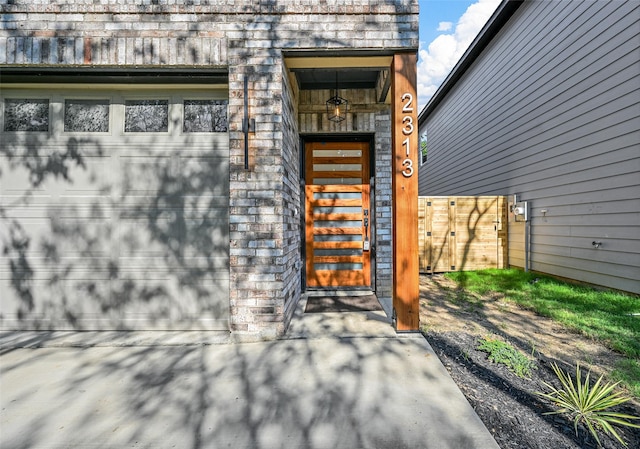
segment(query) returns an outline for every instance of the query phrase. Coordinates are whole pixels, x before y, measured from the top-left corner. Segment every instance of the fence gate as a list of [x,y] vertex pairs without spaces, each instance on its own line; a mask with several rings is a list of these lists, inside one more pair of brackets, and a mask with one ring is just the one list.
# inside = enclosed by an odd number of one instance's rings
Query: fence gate
[[503,268],[507,266],[507,198],[502,196],[492,196],[474,197],[420,197],[418,214],[419,238],[419,258],[420,272],[425,273],[471,270],[490,268]]

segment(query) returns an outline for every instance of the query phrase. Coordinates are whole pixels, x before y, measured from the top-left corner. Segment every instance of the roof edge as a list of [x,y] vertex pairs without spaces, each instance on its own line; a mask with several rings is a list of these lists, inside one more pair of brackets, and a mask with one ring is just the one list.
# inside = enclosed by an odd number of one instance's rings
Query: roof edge
[[438,106],[453,87],[480,55],[516,11],[526,0],[504,0],[497,8],[471,44],[443,82],[419,114],[418,122],[421,126],[430,113]]

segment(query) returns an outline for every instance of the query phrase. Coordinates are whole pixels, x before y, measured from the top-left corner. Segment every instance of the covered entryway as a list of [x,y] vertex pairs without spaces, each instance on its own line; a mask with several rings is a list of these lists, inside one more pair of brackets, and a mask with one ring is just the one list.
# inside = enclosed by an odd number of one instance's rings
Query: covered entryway
[[371,287],[371,218],[370,195],[369,142],[328,142],[307,142],[305,146],[305,187],[306,271],[307,287]]
[[[394,317],[399,331],[416,331],[418,321],[417,194],[417,149],[415,73],[416,67],[415,55],[410,53],[380,52],[317,54],[289,51],[285,62],[289,70],[289,80],[294,88],[298,116],[297,131],[306,145],[300,153],[305,160],[300,166],[304,197],[301,206],[305,210],[302,236],[305,241],[302,254],[305,267],[302,289],[321,291],[339,289],[343,293],[373,291],[388,317]],[[366,148],[357,154],[342,153],[350,149],[338,145],[342,142],[366,142]],[[405,234],[399,238],[394,233]]]
[[226,88],[155,85],[60,85],[26,85],[19,88],[3,87],[1,102],[0,207],[2,214],[0,267],[0,329],[109,330],[192,329],[229,330],[229,176],[228,95]]

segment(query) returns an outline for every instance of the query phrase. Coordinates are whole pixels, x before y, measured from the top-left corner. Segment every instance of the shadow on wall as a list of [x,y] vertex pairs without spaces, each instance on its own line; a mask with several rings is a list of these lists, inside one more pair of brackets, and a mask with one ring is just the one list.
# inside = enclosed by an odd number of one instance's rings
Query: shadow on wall
[[30,136],[3,143],[0,179],[3,193],[0,208],[2,256],[1,279],[2,327],[22,329],[133,329],[151,326],[205,327],[227,329],[228,309],[228,148],[211,142],[182,155],[183,145],[195,149],[195,142],[164,142],[156,137],[143,142],[127,141],[118,149],[97,139],[68,138],[64,144],[49,142],[44,138]]
[[[15,314],[22,320],[35,309],[34,286],[35,273],[29,260],[29,256],[33,246],[33,238],[22,223],[19,215],[29,203],[34,202],[34,198],[44,185],[51,182],[71,182],[70,172],[77,169],[86,170],[84,160],[78,149],[80,142],[76,139],[70,139],[64,150],[51,152],[45,149],[44,140],[34,135],[29,135],[12,147],[4,139],[0,152],[3,158],[0,174],[0,182],[4,179],[0,204],[0,211],[2,246],[2,256],[7,265],[0,268],[3,282],[8,279],[19,300]],[[3,312],[7,312],[6,297],[9,293],[3,288]],[[23,179],[19,181],[13,180],[12,172]],[[25,183],[30,187],[23,190],[19,189],[19,185]]]
[[[0,179],[3,193],[0,204],[2,258],[0,262],[1,297],[0,327],[31,329],[125,329],[145,327],[144,321],[163,327],[180,320],[188,329],[193,325],[228,329],[229,290],[238,290],[266,269],[263,261],[234,266],[234,279],[229,274],[229,239],[220,235],[220,225],[229,228],[228,210],[217,203],[224,195],[228,206],[230,192],[211,191],[211,185],[220,185],[220,179],[229,179],[229,167],[204,154],[188,161],[177,155],[185,143],[165,151],[175,153],[165,158],[157,156],[153,148],[165,142],[151,141],[139,148],[146,162],[126,165],[121,171],[124,179],[110,180],[111,167],[103,165],[113,152],[99,140],[70,139],[53,149],[46,140],[31,136],[12,144],[3,141]],[[249,45],[262,19],[270,23],[263,37],[279,44],[263,49],[265,65],[235,66],[229,76],[250,75],[252,84],[270,95],[257,95],[251,108],[272,114],[283,110],[282,67],[270,61],[281,61],[282,48],[352,48],[353,42],[308,32],[305,36],[279,33],[277,23],[284,17],[282,5],[270,2],[242,7],[246,13],[259,10],[260,14],[245,14],[246,35],[229,41],[229,58],[238,61],[255,60],[255,47]],[[88,48],[77,54],[77,31],[71,23],[57,22],[53,38],[57,40],[58,54],[50,56],[58,65],[74,64],[90,52]],[[198,66],[213,57],[202,53],[202,48],[185,48],[194,31],[170,33],[185,51],[184,59]],[[165,63],[158,47],[144,42],[134,49],[134,60]],[[2,34],[11,39],[23,39],[24,49],[33,43],[33,31],[17,26],[4,28]],[[282,222],[269,224],[254,237],[283,242]],[[400,15],[409,13],[416,4],[387,0],[381,9]],[[229,122],[240,123],[241,114],[239,92],[230,92]],[[292,191],[276,205],[284,204],[283,214],[290,217],[300,198],[300,191]],[[363,30],[378,29],[389,32],[389,22],[378,22],[373,12],[361,26]],[[283,160],[283,149],[276,146],[252,149],[258,155]],[[159,15],[170,13],[175,7],[163,5],[137,5],[146,12],[150,7]],[[279,272],[298,280],[299,268],[278,266]],[[290,145],[300,145],[296,129],[286,129]],[[240,140],[232,141],[232,161],[237,159]],[[257,164],[252,169],[260,175],[270,169]],[[43,197],[56,190],[56,201],[45,201]],[[8,5],[9,11],[19,11],[22,5]],[[88,191],[67,195],[67,190],[84,189]],[[27,55],[13,57],[28,64]],[[224,149],[212,145],[212,155]],[[289,173],[299,165],[289,161]],[[300,239],[296,228],[290,234]],[[88,38],[81,45],[93,45]],[[299,155],[297,148],[287,154]],[[18,180],[20,188],[10,187]],[[13,188],[10,197],[4,193]]]
[[[466,237],[460,262],[460,271],[464,271],[467,266],[479,264],[478,254],[473,251],[474,244],[483,238],[482,233],[488,230],[491,231],[492,226],[495,226],[494,230],[497,236],[498,229],[497,226],[501,215],[497,215],[498,207],[498,197],[489,201],[484,198],[473,197],[471,208],[465,208],[466,221],[464,230]],[[482,261],[497,265],[498,261],[497,252],[499,249],[496,239],[496,249],[493,254],[481,258]]]
[[474,270],[489,268],[503,268],[506,258],[506,211],[504,197],[494,196],[463,196],[459,197],[419,197],[420,272],[440,272]]

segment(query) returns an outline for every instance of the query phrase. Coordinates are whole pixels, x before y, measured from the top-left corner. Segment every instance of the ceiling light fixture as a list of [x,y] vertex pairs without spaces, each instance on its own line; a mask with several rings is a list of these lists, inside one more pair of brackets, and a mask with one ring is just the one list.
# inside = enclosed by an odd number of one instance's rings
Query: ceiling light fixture
[[348,100],[343,98],[338,95],[338,73],[336,70],[336,85],[334,94],[331,98],[326,101],[327,114],[330,121],[336,122],[340,122],[345,120],[348,109]]

